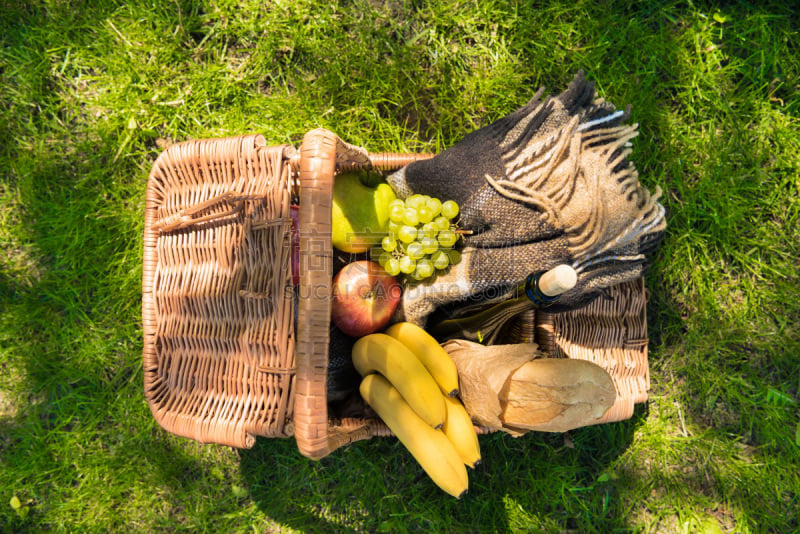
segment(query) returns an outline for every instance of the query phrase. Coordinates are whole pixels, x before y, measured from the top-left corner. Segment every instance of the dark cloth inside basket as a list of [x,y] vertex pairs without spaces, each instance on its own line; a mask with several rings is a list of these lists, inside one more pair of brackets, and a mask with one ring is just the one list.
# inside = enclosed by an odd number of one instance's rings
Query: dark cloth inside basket
[[[332,322],[330,326],[328,367],[326,387],[327,399],[329,403],[340,403],[347,399],[353,392],[357,391],[360,381],[360,376],[357,372],[352,362],[352,349],[356,339],[344,334]],[[335,249],[332,261],[332,271],[334,276],[345,266],[350,262],[365,259],[366,255],[358,255],[347,253]]]
[[338,329],[335,325],[331,325],[329,339],[329,352],[327,382],[327,398],[329,402],[341,401],[352,392],[358,389],[360,378],[352,362],[352,350],[355,340]]

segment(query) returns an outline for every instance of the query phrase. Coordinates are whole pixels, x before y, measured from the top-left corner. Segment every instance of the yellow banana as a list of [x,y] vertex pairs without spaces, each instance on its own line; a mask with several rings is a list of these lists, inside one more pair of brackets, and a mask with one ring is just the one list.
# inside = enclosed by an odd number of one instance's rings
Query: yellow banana
[[447,418],[443,430],[446,436],[453,444],[464,464],[474,469],[481,462],[481,458],[478,437],[470,417],[460,400],[456,398],[447,397],[445,400],[447,408]]
[[412,323],[406,322],[399,322],[386,329],[386,334],[398,340],[408,347],[420,360],[436,381],[445,395],[452,396],[457,395],[459,386],[457,369],[453,360],[434,338],[422,328]]
[[447,415],[443,397],[434,379],[417,357],[401,342],[385,334],[375,333],[359,338],[354,345],[352,351],[352,360],[357,371],[363,376],[376,372],[384,376],[396,388],[411,407],[426,423],[435,428],[442,427]]
[[454,497],[459,498],[468,490],[468,477],[466,469],[453,445],[441,430],[434,429],[423,421],[408,404],[400,393],[386,378],[379,374],[370,374],[363,378],[360,387],[360,394],[413,456],[437,486]]

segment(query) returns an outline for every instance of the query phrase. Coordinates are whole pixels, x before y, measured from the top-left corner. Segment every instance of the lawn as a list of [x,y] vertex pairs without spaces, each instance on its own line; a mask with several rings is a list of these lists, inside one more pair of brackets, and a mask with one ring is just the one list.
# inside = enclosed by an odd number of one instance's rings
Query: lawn
[[[795,532],[800,531],[800,36],[800,11],[783,2],[461,1],[154,0],[4,1],[0,5],[0,417],[0,532],[142,532]],[[433,486],[406,451],[393,438],[357,442],[315,463],[300,456],[292,439],[260,439],[250,451],[200,444],[165,433],[152,419],[142,389],[141,264],[145,183],[150,167],[166,145],[186,139],[261,132],[271,144],[298,143],[306,131],[321,126],[373,151],[438,151],[526,102],[540,86],[559,92],[582,68],[604,98],[631,111],[640,128],[632,157],[647,188],[662,187],[669,228],[648,272],[651,396],[628,421],[557,434],[530,433],[520,439],[498,433],[480,437],[484,461],[471,476],[469,494],[458,502]]]

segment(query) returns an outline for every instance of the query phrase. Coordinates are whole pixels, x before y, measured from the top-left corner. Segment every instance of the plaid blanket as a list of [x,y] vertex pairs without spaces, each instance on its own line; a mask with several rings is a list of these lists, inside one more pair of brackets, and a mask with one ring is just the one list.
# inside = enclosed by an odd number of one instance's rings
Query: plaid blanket
[[433,310],[446,310],[451,317],[472,308],[466,305],[502,301],[531,272],[547,270],[561,264],[569,264],[579,273],[577,287],[562,295],[556,306],[575,307],[588,303],[606,288],[642,276],[647,254],[655,248],[666,227],[665,210],[659,202],[660,188],[652,194],[640,184],[638,174],[628,157],[631,152],[631,141],[637,134],[637,124],[628,124],[629,110],[618,110],[611,104],[596,97],[593,84],[580,71],[562,94],[543,98],[544,90],[539,90],[525,106],[468,136],[430,160],[415,162],[390,175],[387,180],[401,199],[416,193],[457,201],[461,208],[459,227],[469,232],[463,239],[462,261],[431,281],[411,286],[405,291],[402,307],[404,319],[424,326]]

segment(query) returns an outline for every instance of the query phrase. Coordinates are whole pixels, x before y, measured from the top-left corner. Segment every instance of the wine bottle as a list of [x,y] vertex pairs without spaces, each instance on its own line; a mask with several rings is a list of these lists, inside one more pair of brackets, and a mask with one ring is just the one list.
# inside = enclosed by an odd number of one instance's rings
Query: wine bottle
[[531,273],[515,289],[509,299],[468,315],[444,320],[428,328],[429,332],[441,342],[453,338],[465,339],[493,345],[505,324],[511,319],[519,314],[531,309],[548,307],[558,300],[561,294],[573,288],[577,282],[577,275],[574,269],[568,265],[560,265],[550,270]]

